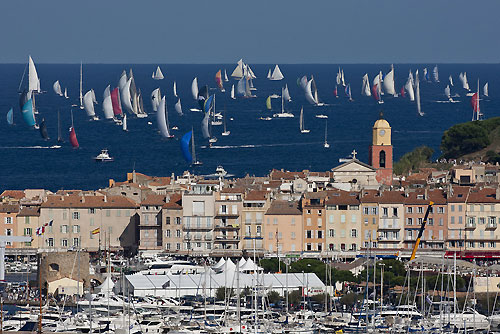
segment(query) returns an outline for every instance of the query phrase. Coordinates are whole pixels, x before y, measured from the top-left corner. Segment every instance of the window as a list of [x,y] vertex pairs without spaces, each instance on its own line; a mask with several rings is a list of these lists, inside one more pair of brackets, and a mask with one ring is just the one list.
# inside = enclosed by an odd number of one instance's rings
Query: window
[[262,228],[261,226],[257,226],[256,230],[257,234],[257,237],[260,237],[261,236],[261,232]]
[[455,211],[455,207],[456,206],[452,205],[449,207],[451,208],[451,212],[454,212]]
[[383,216],[388,216],[388,208],[384,207],[383,210]]
[[322,251],[322,243],[318,243],[317,245],[317,249],[318,251]]
[[178,229],[176,231],[176,238],[181,238],[181,231],[182,230]]
[[356,215],[351,215],[351,221],[352,223],[356,223],[357,222],[357,218]]
[[322,227],[322,220],[323,219],[319,218],[317,220],[317,225],[318,227]]
[[370,208],[366,207],[363,209],[363,213],[366,215],[370,214],[369,213],[369,209]]
[[443,218],[439,218],[439,226],[443,226]]
[[341,251],[345,251],[346,249],[346,247],[344,243],[342,243],[340,249],[341,247]]
[[322,214],[322,210],[318,210],[318,216],[321,216]]
[[451,216],[450,221],[451,224],[454,224],[455,222],[455,217],[453,216]]
[[372,215],[376,215],[377,213],[377,207],[372,207],[371,210],[372,212],[371,213]]
[[341,223],[345,223],[346,222],[346,218],[345,214],[342,214],[341,217]]
[[32,228],[25,228],[24,231],[24,236],[32,236]]
[[309,209],[307,209],[306,212],[307,214],[311,214],[311,210]]
[[166,230],[165,232],[165,236],[168,238],[172,237],[171,236],[171,231],[170,230]]
[[386,166],[386,154],[384,150],[381,150],[379,154],[379,164],[381,168],[385,168]]
[[273,225],[277,225],[278,223],[278,219],[277,218],[273,218]]
[[166,217],[166,225],[170,225],[170,217]]
[[413,218],[407,218],[407,225],[413,225]]
[[459,218],[458,221],[459,224],[462,224],[463,222],[463,217],[461,216],[457,217]]
[[54,247],[54,240],[53,238],[49,238],[47,239],[46,240],[47,246],[50,247]]
[[484,217],[480,217],[478,221],[480,225],[481,223],[481,225],[485,224],[485,218]]
[[181,244],[180,243],[176,243],[176,250],[181,250]]
[[419,214],[422,214],[423,212],[423,207],[417,207],[417,210]]
[[89,208],[88,211],[89,214],[95,214],[95,208]]
[[296,237],[295,232],[291,232],[291,238],[293,241]]
[[292,217],[291,221],[291,225],[294,226],[296,222],[294,217]]
[[333,229],[329,229],[329,237],[335,237],[335,230]]
[[311,243],[308,243],[306,246],[307,251],[311,251],[312,249]]
[[271,240],[273,239],[273,234],[274,233],[270,232],[268,234],[268,239]]
[[211,243],[207,243],[206,245],[206,249],[210,250],[212,247]]
[[63,213],[63,220],[67,220],[67,213],[65,210]]
[[458,211],[461,212],[462,212],[462,205],[458,205]]
[[11,217],[5,217],[5,224],[13,224],[13,218]]
[[80,233],[80,226],[78,225],[73,225],[73,233],[78,234],[76,233]]
[[489,242],[489,247],[491,248],[495,248],[495,242]]
[[68,225],[61,225],[60,228],[60,232],[64,234],[67,234],[69,230],[68,227]]
[[[193,201],[193,215],[203,215],[205,211],[204,201]],[[223,205],[224,208],[226,206],[224,205]],[[222,207],[221,206],[221,211],[222,209]],[[228,212],[226,211],[227,212],[222,212],[224,213]]]
[[73,247],[79,247],[79,238],[73,238]]
[[212,222],[212,217],[207,217],[206,220],[207,228],[211,228]]
[[79,212],[73,212],[72,216],[73,218],[73,220],[77,220],[81,217],[80,216]]
[[356,238],[357,236],[357,230],[356,229],[352,229],[351,232],[351,237]]
[[467,241],[468,247],[473,248],[475,247],[475,243],[470,241],[468,243]]
[[443,214],[444,212],[444,207],[438,207],[438,212],[439,214]]
[[68,247],[68,239],[61,239],[61,247]]
[[306,237],[307,239],[311,239],[312,237],[312,232],[313,231],[310,230],[306,231]]
[[323,233],[322,232],[324,231],[317,231],[317,235],[318,239],[322,239],[323,237]]
[[393,216],[397,217],[398,215],[398,208],[393,208]]
[[496,217],[492,216],[490,217],[488,217],[488,222],[490,225],[494,225],[496,222]]
[[428,225],[433,225],[433,218],[429,218],[428,221]]
[[423,218],[418,218],[418,224],[421,225],[422,225],[423,221]]
[[171,244],[170,243],[166,243],[166,250],[170,250],[171,248]]
[[352,243],[351,246],[350,250],[355,251],[357,250],[357,246],[356,243]]
[[306,224],[307,226],[311,226],[311,218],[307,218],[306,220]]
[[407,213],[411,213],[409,214],[413,213],[413,208],[411,207],[407,207]]
[[346,236],[346,231],[342,229],[341,231],[340,229],[340,237],[345,238]]
[[[176,226],[177,225],[181,225],[182,221],[181,222],[181,217],[175,217]],[[208,223],[210,219],[211,218],[207,218],[207,225]]]

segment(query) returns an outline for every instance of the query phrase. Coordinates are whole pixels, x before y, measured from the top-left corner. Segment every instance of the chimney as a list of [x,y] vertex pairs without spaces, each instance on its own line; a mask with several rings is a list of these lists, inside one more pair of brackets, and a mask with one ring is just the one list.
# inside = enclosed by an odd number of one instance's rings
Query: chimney
[[428,198],[428,189],[429,188],[425,187],[424,192],[424,199],[427,200]]
[[107,202],[107,197],[105,194],[103,200],[106,204]]
[[132,183],[137,183],[137,179],[135,169],[134,167],[132,178]]
[[85,196],[82,196],[80,201],[82,202],[80,203],[85,203]]

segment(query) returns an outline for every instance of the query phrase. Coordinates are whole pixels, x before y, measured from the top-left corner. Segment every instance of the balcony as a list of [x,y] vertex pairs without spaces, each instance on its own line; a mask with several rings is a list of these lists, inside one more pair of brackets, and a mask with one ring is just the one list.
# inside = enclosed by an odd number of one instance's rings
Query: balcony
[[212,230],[212,225],[200,224],[202,225],[184,225],[183,228],[184,231],[197,230]]
[[465,228],[468,229],[475,229],[476,227],[476,222],[468,222],[465,224]]
[[207,241],[211,241],[212,239],[212,235],[205,235],[205,238],[203,238]]
[[233,231],[241,229],[239,224],[227,225],[220,224],[216,224],[214,228],[214,230],[229,231]]
[[230,243],[232,242],[237,243],[240,241],[240,237],[238,236],[227,236],[219,235],[215,237],[215,243]]
[[491,230],[493,230],[497,228],[497,223],[495,222],[490,222],[486,224],[486,229]]
[[218,211],[215,216],[215,218],[237,218],[239,217],[239,213],[233,213],[226,211]]
[[379,226],[378,229],[381,230],[400,230],[401,227],[397,224],[389,224],[385,226]]

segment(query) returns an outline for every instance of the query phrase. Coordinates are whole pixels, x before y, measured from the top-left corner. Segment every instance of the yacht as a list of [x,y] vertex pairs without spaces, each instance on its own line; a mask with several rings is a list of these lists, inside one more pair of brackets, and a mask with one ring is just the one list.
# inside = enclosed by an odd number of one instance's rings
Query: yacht
[[114,158],[110,156],[107,149],[103,149],[100,154],[93,158],[95,161],[100,162],[110,162],[114,161]]

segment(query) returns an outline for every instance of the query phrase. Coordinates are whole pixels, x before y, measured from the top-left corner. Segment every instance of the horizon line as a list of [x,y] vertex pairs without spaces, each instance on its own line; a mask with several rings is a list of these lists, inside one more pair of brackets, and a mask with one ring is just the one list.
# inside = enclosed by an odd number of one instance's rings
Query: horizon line
[[[500,62],[398,62],[344,62],[335,63],[317,62],[304,63],[296,62],[283,62],[279,63],[273,62],[269,63],[261,62],[252,62],[251,65],[276,65],[274,64],[283,65],[426,65],[430,64],[437,65],[500,65]],[[226,63],[208,62],[204,63],[198,62],[174,63],[160,63],[138,62],[132,63],[118,62],[114,63],[110,62],[85,62],[81,64],[94,65],[235,65],[238,63]],[[80,63],[66,62],[68,63],[46,62],[36,62],[37,65],[43,64],[44,65],[80,65]],[[24,65],[28,62],[0,62],[0,65]]]

